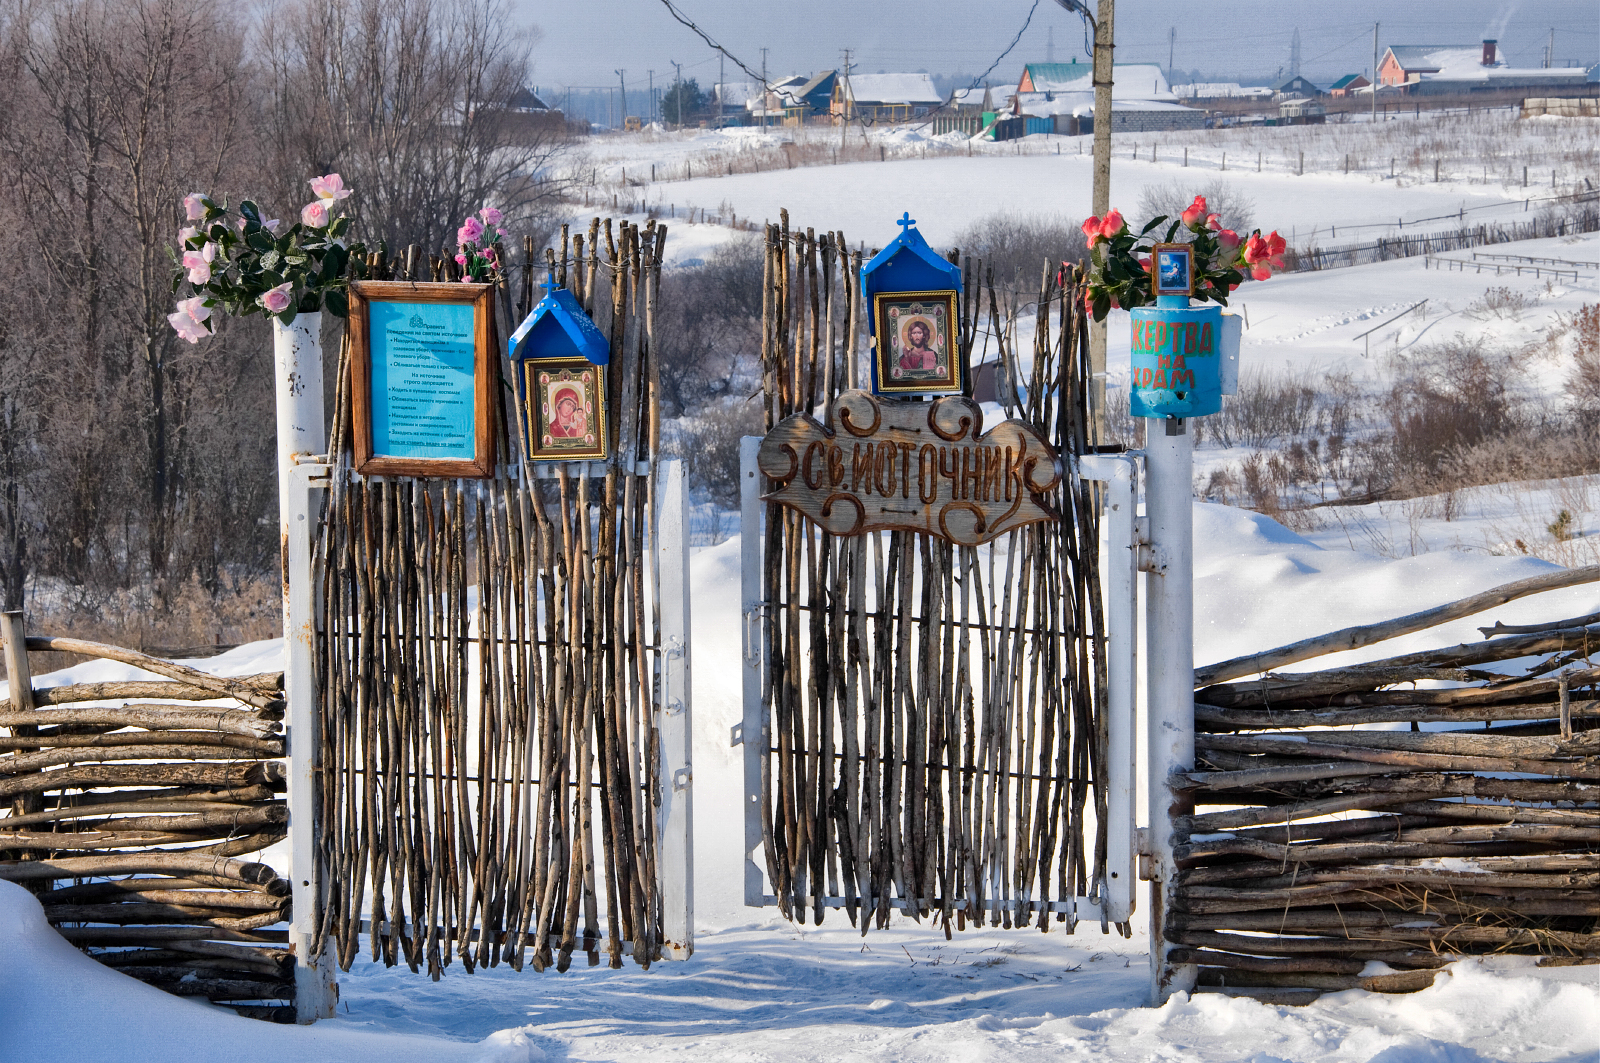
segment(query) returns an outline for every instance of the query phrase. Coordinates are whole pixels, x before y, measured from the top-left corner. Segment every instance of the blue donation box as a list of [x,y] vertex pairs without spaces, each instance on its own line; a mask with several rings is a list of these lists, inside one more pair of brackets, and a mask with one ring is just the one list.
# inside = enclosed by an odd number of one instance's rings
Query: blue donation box
[[1156,307],[1141,307],[1131,310],[1131,346],[1130,413],[1136,417],[1181,419],[1220,412],[1222,406],[1223,316],[1220,306],[1187,307],[1187,298],[1161,296]]

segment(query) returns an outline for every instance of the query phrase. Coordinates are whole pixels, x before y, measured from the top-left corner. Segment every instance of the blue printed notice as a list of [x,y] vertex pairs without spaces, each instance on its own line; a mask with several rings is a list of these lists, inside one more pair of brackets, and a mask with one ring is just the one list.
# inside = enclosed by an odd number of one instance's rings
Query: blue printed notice
[[475,320],[473,304],[405,302],[369,302],[373,454],[380,456],[408,458],[470,460],[475,457]]

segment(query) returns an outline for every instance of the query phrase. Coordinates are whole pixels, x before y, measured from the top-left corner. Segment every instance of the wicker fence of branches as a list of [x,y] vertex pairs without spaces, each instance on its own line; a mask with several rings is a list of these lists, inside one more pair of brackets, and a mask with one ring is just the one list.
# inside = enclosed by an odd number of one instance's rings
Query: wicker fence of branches
[[1174,962],[1199,964],[1201,984],[1293,1003],[1336,989],[1411,990],[1431,985],[1436,969],[1461,956],[1506,952],[1538,955],[1542,964],[1600,963],[1600,668],[1591,659],[1600,646],[1600,614],[1530,625],[1482,627],[1483,641],[1402,655],[1358,665],[1290,673],[1265,671],[1339,649],[1348,649],[1470,614],[1536,590],[1600,579],[1600,567],[1539,576],[1425,614],[1199,670],[1195,702],[1197,770],[1173,780],[1195,809],[1178,820],[1180,889],[1166,925]]
[[[287,948],[287,931],[272,928],[289,917],[289,883],[266,864],[244,859],[287,837],[281,673],[224,678],[129,650],[63,637],[23,637],[21,614],[6,614],[5,633],[10,692],[0,720],[0,877],[23,885],[37,896],[51,925],[88,954],[119,971],[176,994],[202,997],[255,1017],[293,1021],[294,961]],[[27,651],[64,652],[130,665],[163,678],[31,687]]]

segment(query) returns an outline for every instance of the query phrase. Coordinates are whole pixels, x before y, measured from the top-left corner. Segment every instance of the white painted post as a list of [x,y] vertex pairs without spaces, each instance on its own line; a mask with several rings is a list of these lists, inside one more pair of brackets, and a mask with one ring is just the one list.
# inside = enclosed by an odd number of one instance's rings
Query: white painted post
[[1160,1004],[1176,991],[1193,991],[1198,971],[1193,965],[1174,966],[1166,959],[1172,947],[1163,937],[1164,920],[1176,894],[1172,818],[1181,812],[1167,783],[1171,773],[1194,769],[1193,654],[1193,615],[1192,438],[1183,419],[1147,420],[1146,497],[1150,547],[1147,588],[1147,715],[1149,844],[1152,866],[1150,917],[1151,1003]]
[[751,856],[763,846],[760,798],[762,783],[762,751],[769,742],[762,696],[765,666],[764,616],[762,586],[762,559],[763,551],[761,490],[763,481],[757,464],[761,437],[745,437],[741,439],[740,464],[741,504],[741,594],[743,689],[743,718],[733,737],[733,744],[744,746],[744,904],[755,908],[764,905],[764,881],[762,869]]
[[1105,482],[1105,539],[1102,552],[1105,610],[1108,695],[1107,712],[1107,879],[1102,885],[1102,906],[1107,922],[1129,922],[1134,911],[1136,874],[1134,849],[1136,781],[1137,550],[1135,532],[1139,460],[1133,455],[1089,455],[1078,459],[1083,478]]
[[326,465],[299,462],[323,454],[326,448],[319,313],[299,315],[289,327],[273,321],[280,512],[280,539],[283,568],[285,654],[284,688],[288,711],[288,792],[292,897],[291,947],[296,957],[296,1017],[301,1024],[333,1016],[337,995],[332,963],[312,950],[320,872],[316,854],[315,771],[317,760],[317,711],[314,669],[315,641],[314,594],[310,564],[314,516],[312,505],[312,476],[326,474]]
[[660,745],[659,775],[662,789],[658,822],[660,848],[659,871],[663,901],[663,957],[685,960],[693,954],[693,826],[690,610],[687,485],[683,461],[673,460],[659,463],[656,563],[660,625],[660,703],[656,706]]

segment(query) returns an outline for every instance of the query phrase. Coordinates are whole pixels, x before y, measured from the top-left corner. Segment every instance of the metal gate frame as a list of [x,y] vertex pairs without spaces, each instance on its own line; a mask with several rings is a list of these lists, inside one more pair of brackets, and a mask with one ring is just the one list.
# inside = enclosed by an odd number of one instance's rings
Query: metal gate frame
[[[1140,466],[1136,455],[1079,457],[1071,475],[1106,484],[1103,585],[1108,627],[1108,712],[1107,877],[1102,886],[1103,904],[1085,896],[1050,903],[1051,910],[1069,913],[1070,918],[1111,923],[1128,922],[1135,908],[1135,639],[1117,633],[1133,634],[1136,617],[1136,579],[1135,516]],[[733,728],[730,744],[744,747],[744,902],[747,907],[773,907],[779,899],[765,890],[765,871],[752,857],[764,846],[759,796],[762,790],[762,750],[773,745],[761,692],[770,666],[766,649],[767,604],[762,595],[764,482],[757,460],[762,437],[746,436],[740,442],[741,518],[741,600],[742,722]],[[823,898],[825,907],[844,908],[847,902],[841,895]],[[898,898],[890,905],[904,907]]]
[[[304,323],[274,330],[281,541],[283,545],[287,791],[292,909],[289,936],[296,963],[296,1015],[302,1025],[333,1016],[338,997],[335,961],[327,952],[313,954],[322,867],[318,855],[316,780],[320,759],[316,671],[317,599],[312,563],[322,496],[331,475],[323,413],[323,360],[318,330],[320,315],[304,315]],[[659,617],[655,715],[659,734],[658,880],[663,898],[662,959],[687,960],[694,951],[691,616],[687,474],[681,459],[656,462],[658,484],[653,557],[655,601]],[[631,473],[649,476],[651,463],[640,463]],[[529,469],[532,478],[548,470]]]

